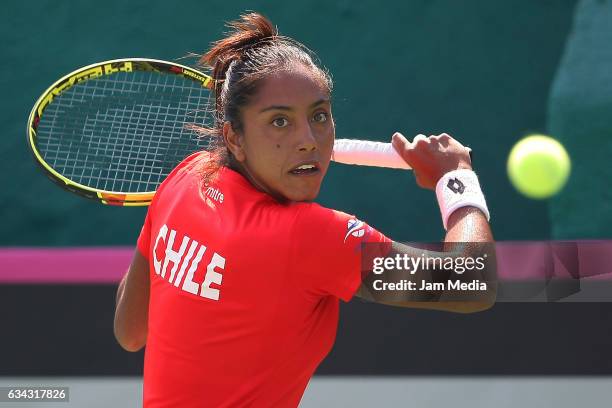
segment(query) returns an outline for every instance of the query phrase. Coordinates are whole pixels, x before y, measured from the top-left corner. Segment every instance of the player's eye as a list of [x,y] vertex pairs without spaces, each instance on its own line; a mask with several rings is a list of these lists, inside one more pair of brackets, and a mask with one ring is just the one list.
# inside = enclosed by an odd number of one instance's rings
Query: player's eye
[[325,112],[318,112],[313,116],[313,120],[316,122],[322,123],[327,121],[328,117],[328,114]]
[[289,122],[286,118],[282,117],[278,117],[280,118],[275,118],[272,122],[273,126],[281,128],[286,127],[289,123]]

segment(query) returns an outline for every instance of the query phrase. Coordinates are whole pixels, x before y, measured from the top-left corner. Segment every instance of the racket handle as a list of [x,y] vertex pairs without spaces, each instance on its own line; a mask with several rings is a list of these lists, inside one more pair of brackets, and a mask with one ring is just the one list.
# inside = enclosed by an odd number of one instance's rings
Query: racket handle
[[390,143],[370,141],[346,139],[336,139],[332,156],[332,160],[344,164],[359,165],[400,169],[411,169],[411,167],[403,160]]

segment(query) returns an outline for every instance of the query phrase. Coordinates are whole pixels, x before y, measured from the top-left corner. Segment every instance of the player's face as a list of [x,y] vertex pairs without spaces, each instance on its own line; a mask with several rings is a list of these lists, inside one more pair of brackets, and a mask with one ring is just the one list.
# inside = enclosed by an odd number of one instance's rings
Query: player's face
[[242,164],[249,178],[255,186],[281,200],[300,201],[309,201],[315,199],[318,194],[324,176],[329,166],[335,134],[328,91],[313,72],[305,67],[298,66],[291,70],[279,72],[265,79],[249,105],[242,109],[243,132],[240,136],[244,158]]

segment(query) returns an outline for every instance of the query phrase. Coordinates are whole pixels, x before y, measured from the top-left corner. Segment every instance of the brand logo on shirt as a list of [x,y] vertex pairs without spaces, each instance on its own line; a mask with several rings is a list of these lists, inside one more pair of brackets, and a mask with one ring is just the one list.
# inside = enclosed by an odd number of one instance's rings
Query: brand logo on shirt
[[358,238],[363,237],[365,233],[365,223],[357,219],[352,219],[348,221],[347,232],[344,239],[345,243],[350,234],[351,235]]
[[206,191],[206,196],[209,197],[215,201],[221,203],[223,203],[224,200],[224,196],[222,192],[217,188],[213,187],[208,187]]

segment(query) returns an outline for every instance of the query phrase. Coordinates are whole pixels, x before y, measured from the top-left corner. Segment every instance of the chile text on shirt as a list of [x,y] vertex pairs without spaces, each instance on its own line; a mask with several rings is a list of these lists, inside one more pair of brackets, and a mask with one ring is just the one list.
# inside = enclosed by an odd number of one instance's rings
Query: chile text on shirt
[[[207,267],[203,282],[201,284],[193,281],[194,275],[205,252],[207,247],[192,239],[188,236],[184,235],[180,244],[175,246],[175,240],[177,232],[164,224],[160,229],[155,241],[153,252],[153,263],[156,274],[166,279],[177,288],[182,283],[181,289],[190,293],[214,300],[219,300],[220,290],[210,286],[213,284],[221,286],[223,275],[216,270],[224,270],[226,261],[224,257],[215,252],[210,262]],[[166,246],[164,259],[157,259],[157,247],[162,240]],[[173,264],[168,276],[167,268],[170,261]],[[186,272],[185,280],[182,279]],[[174,248],[178,245],[178,249]]]

